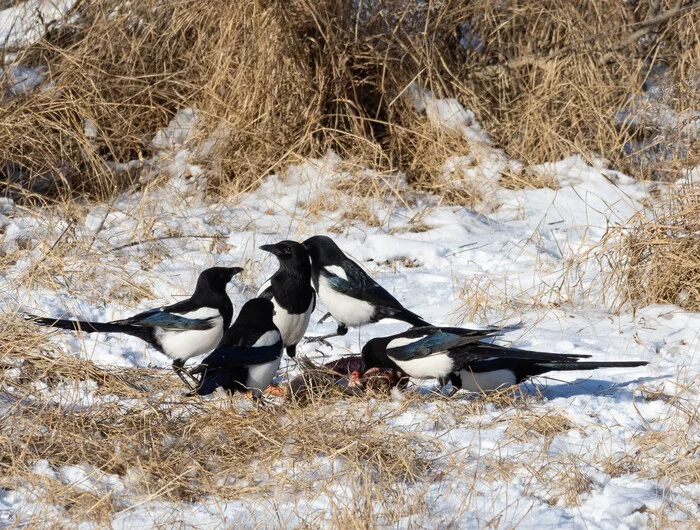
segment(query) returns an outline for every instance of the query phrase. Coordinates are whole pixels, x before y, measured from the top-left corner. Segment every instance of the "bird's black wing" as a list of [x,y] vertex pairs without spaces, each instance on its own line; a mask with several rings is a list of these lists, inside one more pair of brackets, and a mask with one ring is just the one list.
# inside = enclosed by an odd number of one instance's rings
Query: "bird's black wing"
[[189,318],[183,315],[196,311],[201,308],[189,299],[170,305],[145,311],[128,318],[110,322],[114,324],[129,325],[161,328],[165,329],[186,331],[187,330],[206,330],[215,327],[215,317],[201,318]]
[[375,306],[382,306],[395,309],[397,312],[403,309],[402,305],[387,291],[366,273],[361,267],[351,260],[348,259],[343,262],[342,268],[346,275],[347,279],[341,277],[326,268],[321,268],[320,274],[325,277],[335,290],[353,298],[365,301]]
[[263,364],[273,361],[281,355],[283,344],[281,340],[273,345],[247,348],[242,348],[234,346],[223,346],[216,349],[210,354],[197,366],[190,373],[195,374],[222,368],[230,368]]
[[421,327],[423,328],[414,328],[396,337],[387,344],[386,353],[392,360],[405,361],[423,358],[448,350],[465,346],[465,349],[480,340],[493,335],[497,330],[490,329],[482,330],[476,330],[456,328]]
[[466,363],[476,361],[487,361],[501,359],[518,360],[527,361],[531,363],[550,362],[574,362],[580,359],[592,357],[590,355],[584,354],[566,354],[532,351],[509,347],[483,342],[476,342],[451,349],[451,357],[458,362]]

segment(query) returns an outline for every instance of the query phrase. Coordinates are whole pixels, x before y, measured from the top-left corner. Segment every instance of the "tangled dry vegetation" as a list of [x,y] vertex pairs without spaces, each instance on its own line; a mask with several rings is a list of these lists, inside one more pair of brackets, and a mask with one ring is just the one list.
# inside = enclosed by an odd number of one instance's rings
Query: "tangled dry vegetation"
[[690,311],[700,311],[700,185],[691,183],[676,185],[668,190],[665,197],[648,213],[642,212],[636,215],[628,226],[612,231],[611,236],[613,275],[620,302],[631,302],[636,308],[655,303],[666,303],[680,306]]
[[[76,193],[103,198],[138,181],[138,163],[126,169],[118,164],[148,159],[153,150],[151,139],[181,107],[193,107],[201,113],[201,139],[218,130],[222,139],[212,156],[210,189],[225,193],[247,189],[292,157],[319,154],[331,146],[346,159],[357,159],[378,169],[404,169],[415,183],[428,186],[448,154],[458,154],[467,149],[464,142],[449,141],[428,126],[403,96],[413,81],[442,97],[455,97],[478,118],[510,156],[531,163],[555,160],[575,152],[598,153],[622,170],[639,177],[660,176],[669,168],[667,161],[632,164],[659,145],[638,140],[661,135],[651,120],[618,118],[631,108],[652,72],[664,67],[671,87],[665,101],[676,113],[698,107],[699,7],[695,1],[606,2],[560,2],[552,0],[496,2],[492,0],[428,2],[401,0],[359,2],[295,0],[291,1],[258,0],[244,3],[147,0],[136,4],[122,0],[79,1],[60,24],[54,24],[41,41],[16,52],[15,63],[43,67],[48,75],[41,89],[5,99],[0,124],[0,158],[11,187],[55,193]],[[674,160],[682,166],[695,147],[677,137]],[[684,135],[680,126],[664,135]]]
[[[309,395],[303,403],[291,403],[282,408],[273,405],[260,410],[233,406],[228,398],[217,404],[183,399],[176,379],[163,370],[101,368],[92,363],[46,350],[45,334],[6,318],[2,318],[3,349],[0,353],[0,398],[8,404],[0,430],[0,488],[28,488],[45,501],[62,508],[61,516],[73,521],[91,520],[107,524],[115,514],[136,507],[105,486],[105,474],[116,476],[146,502],[153,500],[196,502],[214,495],[222,499],[234,499],[252,493],[274,493],[278,495],[303,491],[316,482],[303,472],[317,458],[328,458],[338,466],[328,483],[344,474],[347,485],[371,488],[373,497],[387,503],[383,515],[402,516],[392,490],[398,482],[410,484],[427,477],[431,444],[410,434],[388,437],[383,429],[386,418],[375,409],[347,409],[347,414],[328,413],[335,400],[327,400],[327,389],[318,389],[318,397]],[[377,516],[369,506],[335,506],[333,520],[342,527],[347,521],[358,527],[370,527]],[[73,465],[85,471],[87,478],[79,485],[65,485],[61,479],[37,472],[36,465],[42,460],[54,470]],[[56,517],[38,511],[28,525],[56,524]],[[94,396],[87,400],[78,396],[86,389]],[[101,494],[89,485],[107,488]],[[283,462],[293,462],[293,469],[287,470]],[[319,495],[322,491],[312,490],[309,495]]]

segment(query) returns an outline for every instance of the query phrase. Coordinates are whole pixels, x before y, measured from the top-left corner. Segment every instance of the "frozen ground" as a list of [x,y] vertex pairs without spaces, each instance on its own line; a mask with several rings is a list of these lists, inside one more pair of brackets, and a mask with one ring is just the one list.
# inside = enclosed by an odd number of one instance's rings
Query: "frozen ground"
[[[554,178],[558,188],[508,190],[498,184],[499,173],[519,166],[493,147],[468,112],[452,101],[436,101],[427,94],[421,104],[432,119],[462,133],[475,155],[447,161],[444,176],[449,185],[481,186],[485,199],[474,208],[440,205],[436,197],[409,190],[401,175],[385,175],[346,164],[334,154],[289,167],[284,173],[267,178],[256,191],[229,200],[205,198],[201,192],[203,170],[188,161],[187,135],[195,113],[182,113],[167,134],[160,135],[160,167],[173,175],[165,186],[148,186],[108,204],[78,208],[72,214],[19,207],[8,201],[0,203],[0,248],[11,259],[0,273],[3,310],[109,320],[188,295],[200,270],[215,264],[245,266],[246,272],[233,281],[228,292],[238,308],[276,268],[276,260],[257,248],[267,242],[327,233],[405,305],[435,324],[522,324],[497,340],[530,349],[592,355],[595,360],[649,360],[649,367],[561,373],[524,385],[512,404],[502,406],[461,393],[450,400],[429,393],[432,382],[384,400],[328,403],[328,414],[346,415],[361,423],[367,416],[380,417],[387,437],[409,434],[429,443],[430,470],[415,481],[399,481],[392,487],[404,515],[386,517],[386,500],[372,499],[371,489],[342,473],[342,455],[324,455],[302,466],[287,457],[258,480],[281,485],[267,493],[175,503],[130,487],[129,477],[107,474],[89,466],[52,467],[47,461],[36,461],[35,473],[119,501],[111,519],[113,528],[189,527],[193,528],[331,526],[338,506],[367,505],[379,524],[402,528],[589,528],[696,527],[700,512],[700,485],[697,480],[700,349],[700,316],[672,306],[650,306],[633,313],[612,311],[615,294],[597,246],[609,227],[625,222],[650,198],[648,187],[597,162],[577,157],[528,169]],[[88,359],[102,366],[154,366],[170,377],[169,360],[128,336],[46,334],[67,355]],[[0,492],[0,525],[21,526],[26,521],[74,525],[80,523],[32,487],[5,477]],[[306,344],[300,350],[314,359],[344,355],[372,337],[401,331],[405,324],[387,320],[332,340],[333,349]],[[66,406],[101,407],[110,398],[96,394],[88,383],[64,384],[41,392]],[[0,405],[1,422],[12,422],[13,389],[6,385]],[[325,311],[319,306],[308,335],[330,332],[335,323],[315,324]],[[217,395],[207,399],[208,406],[226,406],[227,399]],[[291,480],[306,486],[295,494],[282,486]],[[283,364],[282,377],[295,373],[294,363]],[[368,182],[385,192],[367,196]]]

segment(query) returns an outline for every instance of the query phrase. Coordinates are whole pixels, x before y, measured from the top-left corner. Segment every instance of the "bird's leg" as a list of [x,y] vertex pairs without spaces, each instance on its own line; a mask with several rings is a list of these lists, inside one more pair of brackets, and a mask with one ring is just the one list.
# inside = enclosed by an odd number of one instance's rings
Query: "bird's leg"
[[332,316],[330,312],[327,312],[319,319],[317,323],[320,324],[324,323],[328,318]]
[[326,339],[338,336],[343,336],[349,332],[347,326],[341,323],[339,324],[335,333],[333,333],[321,336],[306,338],[307,342],[319,342],[327,346],[331,346]]
[[185,378],[185,374],[190,377],[192,381],[194,381],[197,386],[199,383],[188,371],[183,368],[185,363],[182,359],[177,359],[173,361],[172,366],[175,372],[182,381],[188,388],[190,391],[194,391],[195,387]]
[[453,384],[451,389],[445,394],[448,398],[454,396],[462,387],[462,379],[455,374],[451,374],[447,377],[441,377],[439,380],[442,386],[441,391],[444,389],[448,382]]
[[255,403],[257,411],[266,406],[265,402],[263,399],[261,390],[256,389],[252,389],[247,392],[253,402]]

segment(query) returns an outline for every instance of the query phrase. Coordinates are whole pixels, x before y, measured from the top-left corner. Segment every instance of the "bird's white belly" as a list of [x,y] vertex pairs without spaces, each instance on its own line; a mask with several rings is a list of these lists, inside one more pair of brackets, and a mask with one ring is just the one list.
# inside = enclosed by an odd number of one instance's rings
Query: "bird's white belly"
[[314,298],[312,295],[312,299],[306,311],[301,314],[293,314],[289,313],[279,305],[274,298],[272,299],[275,309],[275,314],[273,317],[273,322],[278,329],[282,337],[283,342],[285,346],[289,346],[296,345],[303,337],[307,329],[314,306]]
[[405,361],[399,361],[392,359],[400,369],[413,378],[422,379],[427,379],[445,377],[451,373],[453,369],[453,363],[447,354],[435,354],[427,357]]
[[[223,319],[220,315],[212,319],[213,327],[205,330],[157,330],[156,332],[161,343],[161,347],[166,355],[171,358],[184,360],[211,352],[219,343],[223,336]],[[199,318],[190,314],[188,318]]]
[[245,386],[251,390],[258,390],[261,392],[265,390],[272,381],[280,365],[282,355],[280,350],[280,355],[273,361],[263,364],[249,366],[248,371],[248,377]]
[[370,303],[350,297],[333,289],[329,284],[328,280],[323,276],[319,276],[319,296],[321,300],[336,321],[350,327],[354,327],[366,324],[370,322],[374,314],[374,308]]
[[460,370],[460,374],[462,385],[462,389],[472,392],[488,392],[509,386],[515,385],[517,383],[515,375],[511,370],[504,369],[487,372],[475,373],[468,370]]

